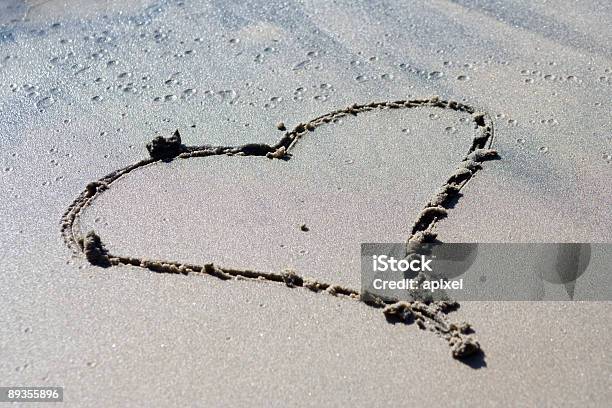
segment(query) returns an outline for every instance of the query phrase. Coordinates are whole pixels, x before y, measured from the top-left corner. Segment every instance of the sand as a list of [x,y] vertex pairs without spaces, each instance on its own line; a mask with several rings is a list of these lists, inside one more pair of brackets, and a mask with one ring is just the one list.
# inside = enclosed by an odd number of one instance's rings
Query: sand
[[462,302],[459,310],[447,314],[451,322],[469,321],[485,354],[463,361],[453,360],[447,341],[415,324],[390,324],[380,310],[350,299],[279,282],[156,273],[131,266],[96,267],[65,245],[61,232],[61,215],[90,182],[151,156],[145,145],[156,137],[170,137],[178,129],[186,146],[239,146],[251,143],[249,153],[274,153],[276,157],[221,155],[155,163],[118,180],[82,214],[82,233],[94,228],[111,254],[279,273],[286,268],[320,281],[359,289],[358,252],[351,243],[407,240],[420,214],[467,155],[475,134],[470,114],[432,107],[379,110],[314,128],[291,149],[266,151],[283,137],[279,121],[289,130],[327,113],[357,104],[429,98],[434,95],[474,107],[492,117],[495,128],[493,144],[501,159],[487,162],[461,190],[461,197],[433,230],[443,242],[611,242],[612,168],[609,106],[612,66],[609,43],[612,9],[598,2],[446,2],[335,4],[325,2],[241,4],[186,2],[83,2],[67,8],[62,2],[14,3],[0,5],[0,130],[3,191],[0,248],[0,370],[4,385],[64,385],[65,402],[74,405],[263,405],[294,406],[398,404],[605,406],[610,397],[612,362],[607,341],[612,333],[609,302]]

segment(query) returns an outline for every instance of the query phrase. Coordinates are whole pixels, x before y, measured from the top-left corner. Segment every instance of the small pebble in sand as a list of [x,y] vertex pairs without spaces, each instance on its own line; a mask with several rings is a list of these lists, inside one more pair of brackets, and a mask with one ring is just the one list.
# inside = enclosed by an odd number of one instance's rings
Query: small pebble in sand
[[286,129],[286,127],[284,123],[282,122],[278,122],[276,125],[277,129],[281,131],[285,131]]

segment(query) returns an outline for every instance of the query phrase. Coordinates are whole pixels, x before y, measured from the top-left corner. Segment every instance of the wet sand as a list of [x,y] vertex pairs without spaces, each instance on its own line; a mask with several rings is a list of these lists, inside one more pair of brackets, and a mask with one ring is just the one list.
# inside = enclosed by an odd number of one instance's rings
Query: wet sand
[[[507,242],[611,242],[612,177],[609,102],[612,73],[609,6],[593,2],[551,4],[524,2],[499,7],[493,2],[424,2],[407,9],[401,3],[283,5],[270,2],[256,6],[170,2],[65,8],[53,1],[29,9],[17,1],[2,16],[0,34],[0,134],[4,192],[0,268],[1,371],[7,385],[64,385],[66,402],[81,406],[116,405],[222,404],[286,406],[400,404],[605,406],[610,397],[611,358],[606,342],[612,333],[609,303],[582,302],[526,303],[464,302],[448,319],[470,322],[485,354],[462,362],[452,358],[447,344],[433,333],[413,325],[389,324],[380,310],[347,298],[265,281],[216,279],[212,276],[159,274],[131,266],[95,267],[66,247],[60,232],[62,214],[89,182],[150,156],[144,146],[155,136],[169,137],[178,128],[186,145],[236,146],[251,143],[276,144],[283,134],[275,125],[282,120],[290,130],[302,122],[357,103],[428,98],[432,95],[477,107],[491,116],[495,127],[494,145],[502,159],[486,163],[462,190],[460,200],[434,228],[440,241]],[[208,263],[278,273],[285,267],[322,281],[359,288],[358,253],[351,257],[351,242],[407,240],[420,212],[465,157],[475,133],[470,115],[427,107],[352,115],[309,132],[292,150],[290,160],[222,155],[158,163],[121,179],[82,214],[82,230],[95,229],[113,254],[200,264]]]

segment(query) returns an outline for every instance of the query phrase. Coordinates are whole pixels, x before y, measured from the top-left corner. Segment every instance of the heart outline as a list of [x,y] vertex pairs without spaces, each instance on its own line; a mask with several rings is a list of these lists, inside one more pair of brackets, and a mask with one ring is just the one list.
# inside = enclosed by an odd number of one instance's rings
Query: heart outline
[[157,137],[147,144],[150,157],[112,172],[95,181],[89,183],[63,214],[61,221],[61,232],[65,243],[76,256],[84,256],[91,265],[103,267],[130,265],[154,272],[182,274],[200,273],[226,280],[239,277],[283,283],[289,287],[303,287],[316,292],[324,291],[333,295],[356,299],[375,307],[381,307],[389,321],[416,322],[420,328],[429,328],[445,338],[451,347],[453,357],[461,358],[482,352],[479,343],[470,336],[471,330],[468,324],[456,324],[447,322],[445,315],[459,306],[456,302],[439,301],[426,304],[419,302],[392,302],[378,298],[362,297],[359,291],[337,285],[304,278],[291,271],[272,273],[224,268],[212,264],[198,265],[168,261],[155,261],[125,256],[118,256],[108,253],[100,238],[94,231],[90,231],[84,236],[80,230],[80,214],[117,180],[140,168],[166,161],[220,155],[266,156],[271,159],[289,159],[290,151],[303,136],[332,120],[349,115],[356,115],[379,109],[401,109],[425,106],[453,110],[470,114],[475,125],[476,133],[466,156],[435,197],[426,204],[413,225],[407,244],[429,242],[437,236],[431,231],[439,221],[447,216],[450,201],[459,198],[459,192],[481,167],[480,162],[497,158],[497,153],[491,148],[494,137],[493,123],[489,115],[466,104],[434,97],[419,99],[377,102],[362,105],[354,104],[346,108],[333,111],[296,126],[285,134],[276,144],[252,143],[239,146],[186,146],[182,144],[178,130],[169,138]]

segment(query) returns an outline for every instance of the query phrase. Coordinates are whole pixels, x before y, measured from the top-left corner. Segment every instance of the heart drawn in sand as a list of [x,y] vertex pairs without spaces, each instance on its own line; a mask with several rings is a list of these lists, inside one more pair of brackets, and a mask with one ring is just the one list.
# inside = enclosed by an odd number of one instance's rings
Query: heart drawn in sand
[[[150,157],[115,171],[89,184],[67,210],[62,219],[62,234],[66,243],[75,253],[84,256],[91,264],[102,267],[129,265],[154,272],[186,274],[207,274],[222,279],[242,278],[278,282],[292,288],[301,287],[314,291],[365,301],[358,291],[336,283],[333,272],[345,266],[341,260],[351,258],[358,262],[358,253],[342,252],[350,240],[381,242],[386,238],[380,235],[351,236],[356,227],[371,225],[370,230],[382,232],[398,228],[404,240],[410,242],[425,242],[436,238],[432,230],[438,221],[446,217],[450,208],[459,197],[459,192],[481,167],[481,162],[497,157],[491,147],[493,139],[493,125],[488,115],[462,103],[432,97],[426,99],[404,100],[355,105],[328,113],[296,126],[273,145],[254,143],[238,146],[185,146],[178,131],[170,138],[156,137],[147,146]],[[203,246],[211,249],[203,254],[217,253],[224,262],[195,264],[151,259],[139,256],[117,255],[109,252],[96,232],[80,233],[80,221],[83,211],[91,206],[120,179],[139,169],[160,164],[170,165],[179,170],[189,158],[205,158],[214,163],[199,180],[206,193],[198,208],[205,209],[191,218],[204,226]],[[383,183],[370,179],[368,168],[380,166],[381,162],[367,161],[363,167],[353,166],[349,175],[341,166],[352,163],[350,157],[341,162],[338,157],[319,165],[316,160],[334,156],[328,151],[316,151],[317,157],[300,162],[297,158],[305,153],[298,147],[314,137],[310,134],[345,117],[380,114],[419,107],[444,109],[471,116],[476,134],[465,146],[465,154],[437,192],[425,199],[410,189],[418,190],[420,185],[411,178],[419,166],[410,168],[410,160],[401,163],[406,167],[406,178]],[[458,306],[455,302],[400,302],[391,304],[386,300],[368,298],[367,303],[376,307],[383,307],[388,320],[405,322],[418,321],[419,327],[433,330],[449,341],[454,357],[461,357],[481,351],[479,344],[469,334],[469,325],[449,323],[445,314]],[[299,265],[299,259],[317,259],[321,265],[331,258],[336,262],[324,279],[305,278],[293,270],[279,271],[279,263],[274,261],[280,247],[298,251],[289,257]],[[412,225],[404,219],[387,219],[380,223],[381,214],[396,214],[404,200],[424,200],[411,203],[422,208]],[[220,241],[219,223],[222,231],[236,231],[237,236],[230,236],[226,243]],[[243,247],[256,246],[251,252],[227,248],[237,241]],[[393,164],[393,154],[379,149],[378,156]],[[220,266],[242,257],[242,265]],[[352,268],[337,275],[346,282]],[[347,148],[347,143],[333,146],[333,151]],[[249,259],[253,259],[256,268],[250,269]],[[367,136],[355,133],[354,139]],[[179,195],[189,194],[185,189]]]

